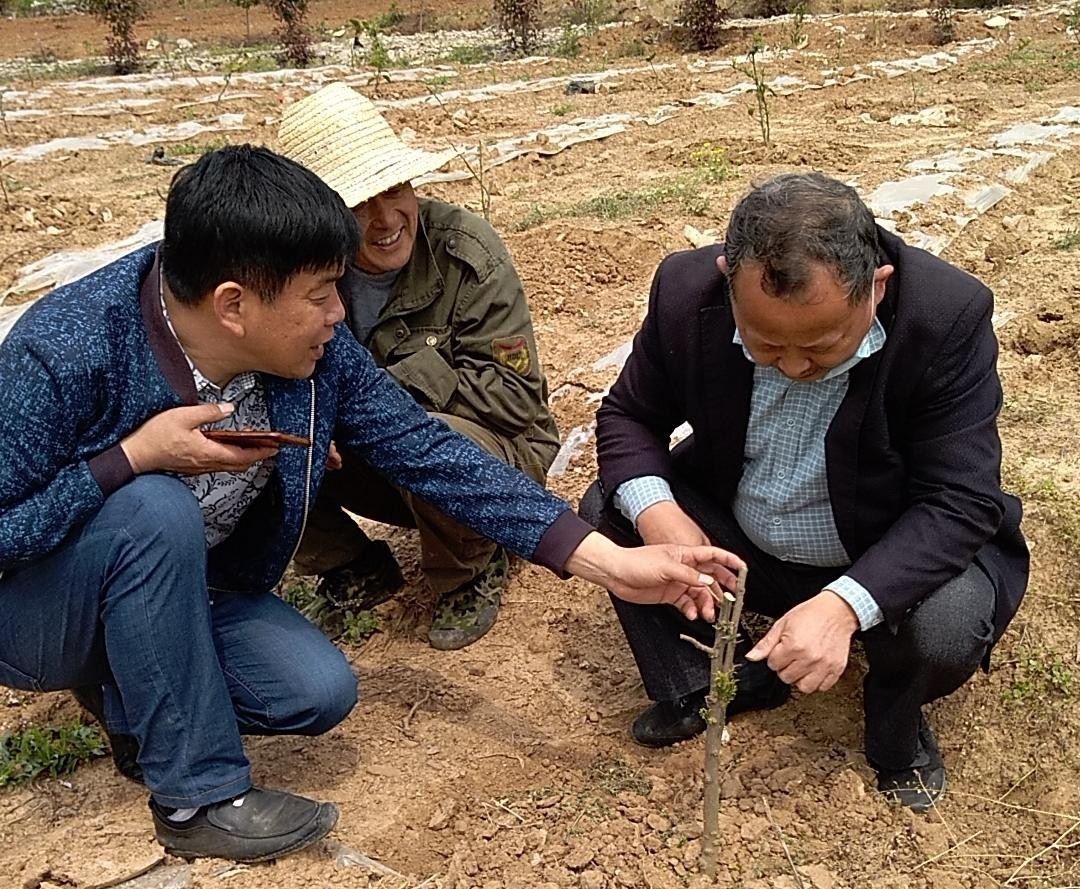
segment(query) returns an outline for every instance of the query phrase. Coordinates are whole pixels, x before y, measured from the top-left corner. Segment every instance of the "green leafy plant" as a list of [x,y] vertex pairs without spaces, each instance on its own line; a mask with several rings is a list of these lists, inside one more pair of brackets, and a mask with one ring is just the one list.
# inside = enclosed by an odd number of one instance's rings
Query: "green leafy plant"
[[378,613],[368,610],[355,612],[348,610],[344,614],[343,630],[339,638],[343,641],[354,644],[359,644],[365,641],[381,629],[381,619]]
[[297,67],[306,67],[312,59],[311,45],[312,39],[305,23],[308,0],[263,0],[265,6],[278,23],[276,33],[286,60]]
[[139,43],[134,34],[134,25],[145,16],[145,9],[142,0],[86,0],[86,7],[94,16],[106,24],[109,30],[106,47],[107,54],[116,74],[127,74],[136,70],[139,63]]
[[794,48],[800,48],[804,45],[806,40],[805,27],[805,21],[808,10],[808,6],[805,0],[800,0],[794,6],[791,11],[792,17],[790,32],[790,45]]
[[559,40],[555,48],[555,55],[564,58],[576,58],[580,53],[580,34],[576,26],[568,22],[564,22],[560,35]]
[[453,47],[446,53],[445,60],[452,63],[468,65],[484,63],[491,60],[494,54],[491,46],[470,44],[461,44]]
[[955,19],[955,12],[949,0],[934,0],[929,10],[932,26],[932,41],[939,46],[954,41],[956,32]]
[[748,113],[757,117],[763,143],[767,148],[771,146],[771,119],[768,99],[776,94],[766,82],[764,65],[760,57],[766,48],[760,35],[756,35],[747,54],[745,65],[740,67],[737,62],[732,62],[733,69],[748,76],[754,85],[755,107],[750,109]]
[[727,7],[721,7],[716,0],[682,0],[678,15],[678,21],[686,29],[687,41],[691,48],[698,50],[710,50],[719,45],[722,26],[728,16]]
[[1080,246],[1080,226],[1069,230],[1054,242],[1054,247],[1059,250],[1069,250]]
[[52,777],[70,774],[81,763],[106,754],[105,740],[97,728],[75,721],[52,727],[30,727],[19,732],[0,734],[0,788],[8,788],[33,779],[44,773]]
[[494,0],[494,11],[498,29],[505,35],[512,51],[527,54],[534,48],[540,28],[540,20],[542,12],[541,0]]
[[559,116],[560,117],[565,116],[573,110],[573,106],[569,103],[561,103],[550,108],[550,113],[555,116]]
[[588,33],[595,33],[600,26],[611,19],[611,5],[610,0],[571,0],[564,13],[564,21],[572,25],[584,26]]

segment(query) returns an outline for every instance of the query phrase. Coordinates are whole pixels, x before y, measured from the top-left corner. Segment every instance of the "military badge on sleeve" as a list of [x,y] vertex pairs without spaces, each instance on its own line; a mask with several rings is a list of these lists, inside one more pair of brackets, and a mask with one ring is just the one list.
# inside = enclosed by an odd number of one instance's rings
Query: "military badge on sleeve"
[[496,338],[492,342],[493,357],[500,364],[523,376],[528,374],[531,368],[531,357],[526,337],[522,336]]

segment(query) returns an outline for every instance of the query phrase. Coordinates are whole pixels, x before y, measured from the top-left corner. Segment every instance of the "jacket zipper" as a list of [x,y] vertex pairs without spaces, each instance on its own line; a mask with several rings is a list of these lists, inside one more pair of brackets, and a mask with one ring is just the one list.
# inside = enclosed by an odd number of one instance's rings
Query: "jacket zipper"
[[[309,380],[310,386],[310,407],[308,436],[309,440],[304,486],[304,496],[303,517],[300,532],[295,547],[286,564],[286,571],[300,547],[306,526],[310,503],[310,486],[312,474],[315,438],[316,401],[314,377]],[[278,586],[284,576],[284,571],[273,586]]]

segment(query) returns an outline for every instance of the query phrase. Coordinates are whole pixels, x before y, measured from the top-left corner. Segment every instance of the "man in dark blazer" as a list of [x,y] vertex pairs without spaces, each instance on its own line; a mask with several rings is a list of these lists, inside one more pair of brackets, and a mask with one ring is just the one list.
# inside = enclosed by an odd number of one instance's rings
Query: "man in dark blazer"
[[[945,768],[922,705],[951,693],[974,674],[1017,610],[1027,582],[1028,552],[1019,528],[1021,503],[1001,490],[997,416],[1002,400],[990,292],[978,280],[880,229],[853,189],[819,174],[787,174],[755,187],[733,210],[725,244],[675,254],[663,260],[654,278],[648,313],[624,370],[597,412],[599,480],[585,495],[580,513],[617,540],[690,544],[713,541],[742,555],[750,566],[746,607],[777,620],[754,646],[744,635],[739,647],[738,692],[728,713],[781,705],[794,686],[804,693],[828,690],[843,673],[854,636],[864,644],[869,666],[865,682],[865,744],[882,793],[916,811],[927,810],[945,788]],[[679,638],[681,632],[711,643],[711,626],[681,618],[676,610],[614,602],[652,703],[635,721],[632,734],[642,745],[664,746],[700,733],[709,666],[706,656]],[[671,451],[670,433],[686,421],[693,434]]]

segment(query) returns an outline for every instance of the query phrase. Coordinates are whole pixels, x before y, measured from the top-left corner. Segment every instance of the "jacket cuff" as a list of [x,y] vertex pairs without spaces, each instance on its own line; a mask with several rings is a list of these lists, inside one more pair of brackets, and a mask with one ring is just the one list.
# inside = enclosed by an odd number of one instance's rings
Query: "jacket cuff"
[[107,497],[134,478],[134,472],[120,444],[118,443],[87,461],[91,473],[101,489],[104,496]]
[[530,561],[535,564],[550,570],[562,579],[568,579],[571,575],[564,570],[565,564],[584,539],[596,529],[579,517],[572,510],[567,509],[550,525],[541,538]]

